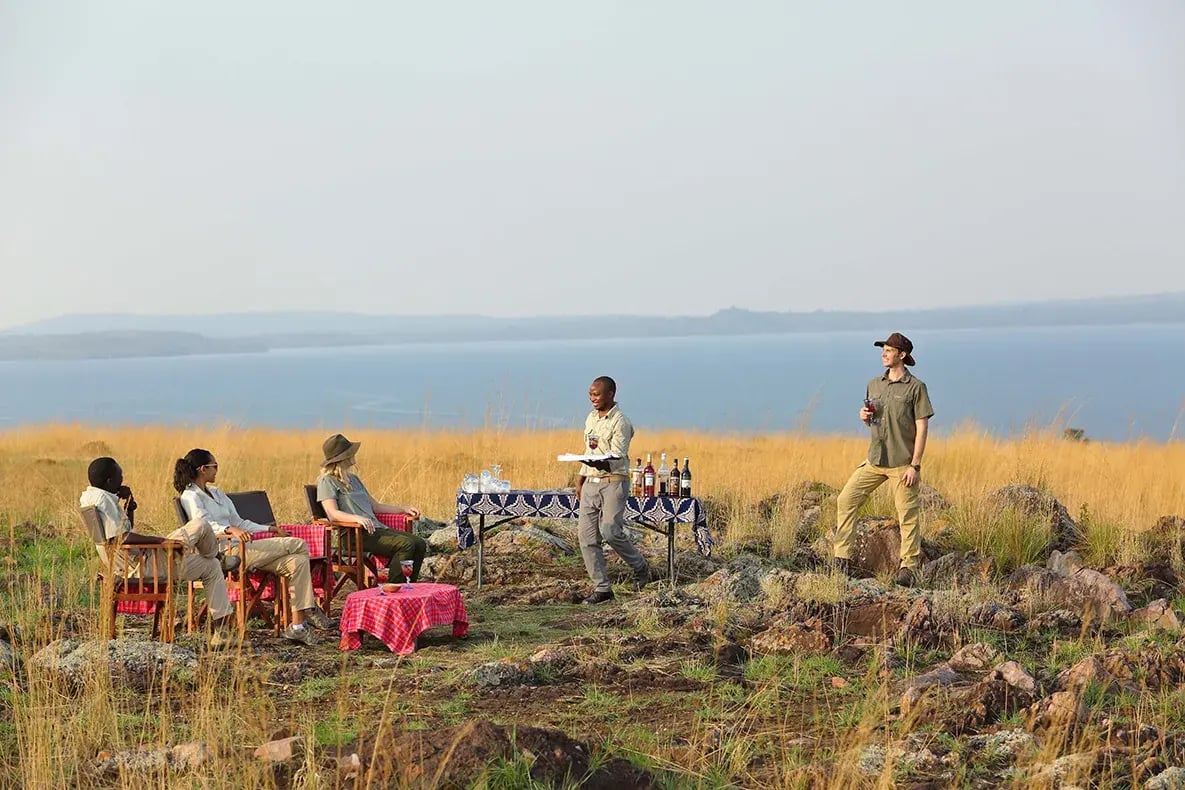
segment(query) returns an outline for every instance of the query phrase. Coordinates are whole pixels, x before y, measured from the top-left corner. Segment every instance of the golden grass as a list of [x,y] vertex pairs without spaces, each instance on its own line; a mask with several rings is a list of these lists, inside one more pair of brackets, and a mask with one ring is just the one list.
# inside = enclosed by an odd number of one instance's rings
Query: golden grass
[[[143,530],[165,532],[173,528],[171,475],[174,460],[195,445],[213,451],[220,463],[220,484],[228,490],[266,489],[282,522],[307,518],[301,484],[315,480],[323,432],[234,428],[115,428],[54,424],[0,432],[0,541],[7,537],[12,555],[23,530],[81,539],[77,503],[90,459],[108,453],[120,460],[142,506],[137,518]],[[309,738],[333,705],[300,714],[280,711],[257,677],[215,663],[207,666],[189,694],[132,696],[115,691],[100,675],[82,694],[67,696],[51,684],[4,682],[18,755],[0,755],[0,783],[33,787],[77,784],[96,751],[201,740],[234,760],[210,786],[271,786],[271,775],[247,757],[244,746],[264,741],[277,724]],[[1071,442],[1043,434],[1010,441],[967,429],[934,437],[926,457],[924,479],[946,495],[958,513],[974,516],[985,493],[1011,482],[1034,484],[1051,492],[1076,516],[1088,511],[1088,554],[1114,555],[1130,532],[1148,530],[1161,515],[1185,512],[1185,444],[1115,444]],[[639,433],[634,455],[661,451],[692,459],[697,494],[720,502],[729,522],[712,524],[725,540],[767,536],[775,547],[794,544],[794,513],[762,521],[753,505],[806,479],[840,487],[864,453],[865,442],[857,437],[789,434],[753,436],[682,432]],[[556,453],[575,450],[580,436],[572,431],[491,431],[348,431],[351,438],[363,441],[360,472],[377,499],[419,506],[430,517],[449,519],[460,477],[497,462],[517,488],[548,488],[568,485],[575,468],[555,462]],[[812,785],[820,758],[833,764],[832,786],[892,785],[891,768],[876,780],[860,776],[856,764],[863,747],[885,739],[890,682],[868,677],[859,691],[862,702],[839,719],[822,710],[817,725],[787,717],[784,726],[769,732],[781,787]],[[55,637],[54,600],[75,601],[88,578],[80,563],[36,573],[0,599],[0,617],[27,628],[23,654]],[[712,776],[747,777],[756,741],[738,737],[713,746],[719,734],[706,718],[693,724],[692,748],[681,750],[640,742],[651,763],[712,784]],[[766,705],[784,708],[781,676],[763,679],[743,704],[755,712],[735,725],[741,730],[769,726]],[[843,593],[840,578],[806,573],[795,581],[799,597],[836,601]],[[812,727],[839,752],[779,745]],[[311,750],[292,787],[335,786],[333,779],[318,776]],[[126,774],[111,783],[123,787],[144,787],[145,776]],[[717,716],[740,708],[731,698],[712,701]],[[379,726],[396,726],[395,713],[384,704]],[[142,725],[117,727],[118,720],[138,712]],[[175,775],[152,776],[150,786],[169,786]],[[985,549],[999,542],[1000,536],[982,535]],[[884,495],[873,506],[891,511]],[[336,721],[347,720],[339,699]],[[1024,538],[1021,523],[1013,537]]]
[[[145,529],[164,531],[173,527],[171,475],[174,460],[194,446],[211,450],[220,462],[219,484],[226,490],[265,488],[281,521],[305,519],[307,515],[301,485],[316,478],[323,432],[236,428],[106,427],[51,425],[0,432],[0,489],[6,493],[0,507],[8,528],[24,522],[53,523],[62,531],[79,530],[76,509],[90,459],[106,453],[119,459],[142,507],[138,516]],[[1095,521],[1141,531],[1151,528],[1159,516],[1185,511],[1185,443],[1079,443],[1045,435],[1003,440],[971,429],[933,437],[925,459],[923,478],[957,504],[977,503],[987,492],[1011,482],[1034,484],[1051,492],[1076,516],[1085,505]],[[427,515],[447,521],[453,511],[455,492],[463,475],[499,462],[516,488],[548,488],[569,485],[575,466],[554,461],[556,454],[578,449],[579,436],[570,431],[488,431],[350,430],[349,437],[364,442],[359,457],[361,475],[377,499],[420,507]],[[756,436],[643,431],[634,439],[634,455],[666,451],[670,456],[691,457],[697,493],[738,509],[808,479],[840,487],[865,452],[865,441],[859,437],[786,434]]]

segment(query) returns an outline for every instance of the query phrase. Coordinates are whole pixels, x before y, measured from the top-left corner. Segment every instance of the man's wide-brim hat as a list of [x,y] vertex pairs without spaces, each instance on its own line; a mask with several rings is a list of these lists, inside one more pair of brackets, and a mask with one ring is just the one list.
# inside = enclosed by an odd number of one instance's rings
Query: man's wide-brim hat
[[361,442],[352,442],[341,434],[335,434],[323,442],[324,464],[328,464],[343,461],[354,456],[360,446]]
[[886,339],[882,341],[876,341],[873,345],[878,347],[889,346],[904,352],[905,356],[904,360],[904,364],[908,366],[915,366],[915,361],[912,356],[913,344],[907,337],[898,332],[894,332]]

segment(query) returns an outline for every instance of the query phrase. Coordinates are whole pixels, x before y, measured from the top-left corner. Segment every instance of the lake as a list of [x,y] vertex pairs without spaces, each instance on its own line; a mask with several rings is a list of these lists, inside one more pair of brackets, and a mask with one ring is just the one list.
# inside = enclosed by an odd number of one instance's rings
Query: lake
[[[619,382],[619,401],[639,430],[672,428],[727,432],[861,432],[856,417],[868,379],[881,372],[874,340],[888,335],[878,332],[581,341],[486,342],[274,351],[269,353],[132,359],[0,363],[0,427],[55,421],[104,424],[257,425],[335,430],[353,427],[438,427],[578,428],[588,410],[587,387],[593,377],[607,373]],[[939,434],[968,421],[1001,436],[1062,424],[1084,429],[1090,438],[1120,441],[1146,437],[1159,441],[1185,436],[1185,424],[1174,429],[1185,402],[1185,323],[1178,325],[960,330],[912,334],[918,364],[912,371],[927,382],[936,412],[932,430]]]

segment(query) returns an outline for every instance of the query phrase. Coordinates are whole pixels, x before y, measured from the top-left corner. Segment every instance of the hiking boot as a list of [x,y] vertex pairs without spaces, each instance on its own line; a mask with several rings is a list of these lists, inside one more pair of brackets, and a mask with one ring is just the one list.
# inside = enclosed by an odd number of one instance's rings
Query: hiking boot
[[634,591],[640,591],[653,580],[651,574],[648,564],[640,573],[635,573],[633,583]]
[[595,605],[614,600],[615,596],[612,590],[607,590],[603,591],[594,591],[582,600],[582,604]]
[[226,554],[220,551],[216,556],[220,562],[223,574],[226,576],[238,569],[241,564],[241,557],[233,554]]
[[319,643],[319,639],[309,627],[298,628],[293,625],[289,625],[279,636],[290,641],[301,643],[309,646],[313,646]]
[[337,625],[337,621],[330,619],[319,607],[315,606],[302,611],[306,622],[316,628],[322,630],[332,629]]
[[896,574],[894,581],[898,586],[909,587],[913,587],[916,582],[916,574],[914,569],[907,567],[901,567]]

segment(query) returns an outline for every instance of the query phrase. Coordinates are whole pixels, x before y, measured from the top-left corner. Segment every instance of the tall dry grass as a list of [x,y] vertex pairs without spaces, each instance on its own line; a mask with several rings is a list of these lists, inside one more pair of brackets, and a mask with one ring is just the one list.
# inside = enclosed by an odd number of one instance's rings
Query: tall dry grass
[[[219,483],[228,490],[267,489],[281,522],[306,518],[301,484],[314,481],[321,456],[322,432],[234,428],[113,428],[59,424],[0,432],[0,541],[14,557],[18,542],[29,533],[83,540],[76,506],[90,459],[107,453],[119,459],[142,507],[137,517],[142,529],[164,532],[172,528],[172,461],[194,446],[210,449],[220,461]],[[194,786],[267,786],[273,778],[242,751],[280,728],[313,739],[313,730],[328,710],[307,708],[298,716],[279,712],[256,676],[237,670],[234,661],[205,665],[193,689],[183,694],[128,695],[97,676],[89,688],[73,695],[49,683],[8,681],[6,696],[18,753],[0,756],[0,783],[39,787],[78,785],[88,774],[81,768],[101,749],[165,746],[191,739],[208,743],[224,756],[239,754],[217,777],[194,778]],[[1071,442],[1043,434],[1007,441],[970,429],[933,437],[924,465],[924,480],[941,491],[963,514],[974,514],[985,493],[1015,481],[1050,490],[1074,514],[1089,513],[1091,551],[1112,552],[1127,532],[1149,530],[1160,515],[1185,512],[1185,444],[1112,444]],[[808,479],[840,487],[866,450],[860,437],[793,434],[754,436],[642,431],[634,441],[634,455],[663,452],[692,459],[697,494],[716,500],[728,523],[712,524],[725,539],[770,536],[775,544],[792,542],[776,531],[793,529],[793,518],[757,519],[754,503]],[[461,476],[497,462],[518,488],[550,488],[569,484],[575,468],[554,461],[556,454],[577,449],[579,434],[553,431],[490,431],[348,431],[351,438],[363,441],[359,469],[375,497],[418,506],[433,518],[449,519]],[[77,563],[51,563],[0,596],[0,620],[26,627],[19,649],[23,656],[56,636],[63,625],[54,607],[83,598],[88,572]],[[884,737],[877,729],[886,717],[887,687],[869,680],[861,715],[820,725],[819,737],[841,748],[834,779],[842,786],[867,785],[854,766],[862,747]],[[699,753],[647,747],[653,763],[710,782],[713,770],[744,777],[751,749],[743,738],[717,747],[705,726]],[[781,755],[782,786],[806,786],[814,774],[814,748],[793,748]],[[772,674],[744,704],[760,709],[766,694],[775,708],[783,704],[780,677]],[[311,753],[292,784],[301,787],[335,786],[335,777],[319,776]],[[764,735],[789,742],[810,723],[787,720],[783,730]],[[145,786],[143,773],[122,775],[111,784],[124,787]],[[841,592],[825,589],[827,577],[811,578],[812,595],[834,597]],[[151,786],[166,786],[177,777],[163,773],[148,779]],[[81,636],[93,633],[93,618],[86,618]],[[888,771],[875,784],[892,785]],[[399,726],[384,713],[382,726]],[[1017,527],[1014,538],[1023,544],[1024,530]],[[884,496],[873,507],[891,508]]]
[[[174,460],[194,446],[211,450],[220,462],[219,484],[226,490],[266,489],[281,521],[307,518],[301,485],[317,477],[323,433],[264,429],[143,427],[109,428],[78,425],[53,425],[0,432],[0,512],[5,530],[26,522],[53,524],[65,533],[77,533],[77,497],[86,484],[86,466],[93,456],[111,454],[120,461],[140,503],[139,520],[148,528],[172,528],[171,479]],[[926,453],[923,478],[956,504],[974,504],[990,491],[1011,482],[1032,484],[1051,492],[1076,515],[1085,505],[1095,521],[1138,531],[1151,528],[1160,515],[1185,512],[1185,443],[1081,443],[1040,434],[1018,439],[1004,439],[967,429],[933,437]],[[363,443],[359,458],[361,475],[377,499],[419,506],[426,514],[443,520],[450,517],[461,476],[498,462],[516,488],[551,488],[570,484],[575,467],[555,461],[556,454],[579,449],[579,435],[569,431],[488,431],[349,430],[350,437]],[[649,452],[691,457],[697,495],[711,497],[726,505],[749,505],[807,479],[840,487],[864,454],[867,442],[860,437],[793,434],[754,436],[686,432],[638,432],[632,447],[635,456]]]

